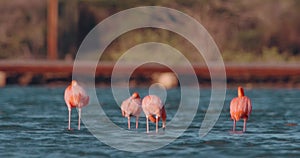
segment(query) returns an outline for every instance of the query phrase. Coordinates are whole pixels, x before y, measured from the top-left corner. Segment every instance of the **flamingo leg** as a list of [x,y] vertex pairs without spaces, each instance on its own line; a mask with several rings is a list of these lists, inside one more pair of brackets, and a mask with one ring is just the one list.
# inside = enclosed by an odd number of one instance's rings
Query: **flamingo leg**
[[136,120],[136,129],[138,129],[138,121],[139,117],[137,115]]
[[69,112],[68,125],[68,130],[71,130],[70,126],[71,120],[71,109],[69,107],[68,112]]
[[156,133],[158,133],[158,116],[156,116]]
[[149,133],[149,125],[148,116],[146,116],[146,132]]
[[130,123],[130,116],[128,116],[128,128],[129,130],[131,126]]
[[80,126],[81,114],[81,108],[78,108],[78,130],[80,130]]
[[246,127],[247,119],[245,117],[244,120],[243,132],[246,132]]
[[236,121],[234,119],[233,124],[233,132],[235,132],[236,125]]

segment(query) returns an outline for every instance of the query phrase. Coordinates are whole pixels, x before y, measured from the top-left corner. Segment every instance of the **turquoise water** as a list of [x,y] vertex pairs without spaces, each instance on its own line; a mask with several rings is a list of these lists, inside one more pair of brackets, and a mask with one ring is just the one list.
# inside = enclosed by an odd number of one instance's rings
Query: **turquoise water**
[[[215,126],[205,138],[199,138],[199,129],[205,113],[210,97],[210,89],[201,89],[200,105],[192,123],[186,131],[179,137],[169,144],[159,149],[140,153],[121,151],[111,147],[100,141],[82,124],[82,130],[77,131],[77,114],[75,109],[72,113],[72,127],[75,129],[71,131],[66,130],[68,118],[67,113],[67,109],[63,99],[64,87],[10,87],[0,88],[0,157],[78,157],[82,156],[89,157],[179,157],[209,157],[213,156],[224,157],[292,157],[300,156],[300,89],[248,89],[244,92],[252,99],[253,105],[253,111],[248,123],[247,133],[241,134],[231,134],[232,122],[229,115],[229,102],[236,94],[235,90],[227,90],[225,103],[221,114]],[[126,129],[127,125],[127,119],[123,118],[109,88],[97,88],[97,95],[101,96],[100,102],[108,117],[117,125],[122,128]],[[177,110],[176,106],[180,100],[180,89],[173,89],[168,91],[167,95],[166,106],[168,117],[167,121],[171,120]],[[140,128],[134,132],[147,135],[145,132],[145,120],[142,116],[140,119]],[[141,96],[147,95],[148,90],[143,88],[134,90],[141,93]],[[242,122],[237,122],[238,130],[242,130]],[[172,132],[172,128],[167,127],[165,134]],[[154,125],[151,123],[151,130],[154,130]],[[134,119],[132,119],[132,125],[134,125]]]

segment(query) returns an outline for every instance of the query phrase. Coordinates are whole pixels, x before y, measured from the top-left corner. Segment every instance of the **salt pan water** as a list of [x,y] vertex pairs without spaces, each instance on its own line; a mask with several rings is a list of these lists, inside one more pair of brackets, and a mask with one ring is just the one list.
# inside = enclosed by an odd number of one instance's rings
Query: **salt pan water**
[[[203,138],[199,138],[199,129],[203,120],[206,110],[210,100],[210,89],[200,89],[201,93],[198,110],[191,124],[183,134],[169,144],[159,149],[140,153],[138,152],[130,152],[118,150],[100,141],[82,124],[82,130],[77,131],[77,112],[74,108],[72,112],[72,131],[67,131],[68,115],[67,108],[63,99],[64,87],[27,87],[10,86],[0,89],[0,157],[78,157],[82,156],[89,157],[187,157],[209,157],[213,156],[224,157],[290,157],[300,157],[300,89],[267,89],[245,89],[245,94],[252,99],[253,110],[247,125],[247,132],[243,134],[232,134],[230,131],[232,127],[232,121],[230,120],[229,107],[230,100],[236,96],[236,89],[231,89],[227,90],[226,98],[222,112],[217,122],[211,131]],[[110,88],[97,88],[97,95],[101,97],[100,103],[110,120],[120,127],[126,129],[127,127],[127,119],[122,117],[119,107],[114,99]],[[166,107],[168,117],[166,121],[170,121],[177,111],[178,105],[180,101],[180,88],[167,90]],[[140,120],[140,128],[134,132],[145,134],[145,119],[143,116]],[[131,91],[138,91],[142,97],[148,93],[148,89],[144,88],[136,88]],[[237,130],[242,130],[242,121],[237,123]],[[176,132],[176,129],[168,128],[168,125],[165,131]],[[150,124],[150,129],[154,130],[154,124]],[[159,135],[165,133],[160,131]],[[136,139],[133,137],[127,139]]]

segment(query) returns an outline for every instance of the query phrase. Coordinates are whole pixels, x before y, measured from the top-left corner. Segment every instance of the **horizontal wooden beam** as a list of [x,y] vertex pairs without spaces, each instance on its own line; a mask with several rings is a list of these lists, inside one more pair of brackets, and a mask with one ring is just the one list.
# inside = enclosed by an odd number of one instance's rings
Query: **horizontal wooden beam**
[[[283,65],[273,64],[259,64],[251,65],[253,64],[245,65],[233,64],[225,65],[226,75],[228,77],[242,77],[253,76],[260,77],[292,76],[300,76],[300,64],[288,64]],[[72,73],[73,69],[73,62],[59,61],[0,61],[0,71],[7,72],[13,72],[24,73],[28,72],[35,73]],[[147,64],[138,68],[134,71],[135,73],[146,74],[156,72],[169,72],[173,71],[170,68],[156,64]],[[97,65],[96,70],[96,75],[106,75],[111,74],[114,67],[114,63],[103,63]],[[205,76],[210,76],[209,70],[206,65],[192,65],[196,75]],[[79,68],[82,69],[82,73],[94,66],[87,63],[77,63]],[[121,72],[127,73],[133,69],[130,65],[125,65],[120,68]],[[176,69],[178,73],[183,74],[189,74],[185,67],[177,67]]]

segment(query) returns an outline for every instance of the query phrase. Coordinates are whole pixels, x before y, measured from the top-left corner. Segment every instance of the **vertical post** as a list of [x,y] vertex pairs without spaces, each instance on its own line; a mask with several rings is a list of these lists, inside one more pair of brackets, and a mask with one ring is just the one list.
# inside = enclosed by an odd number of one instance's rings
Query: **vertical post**
[[4,71],[0,71],[0,87],[4,87],[6,84],[6,73]]
[[47,20],[48,21],[47,32],[47,57],[49,60],[53,60],[57,59],[57,36],[58,32],[57,28],[58,20],[58,0],[48,0]]

